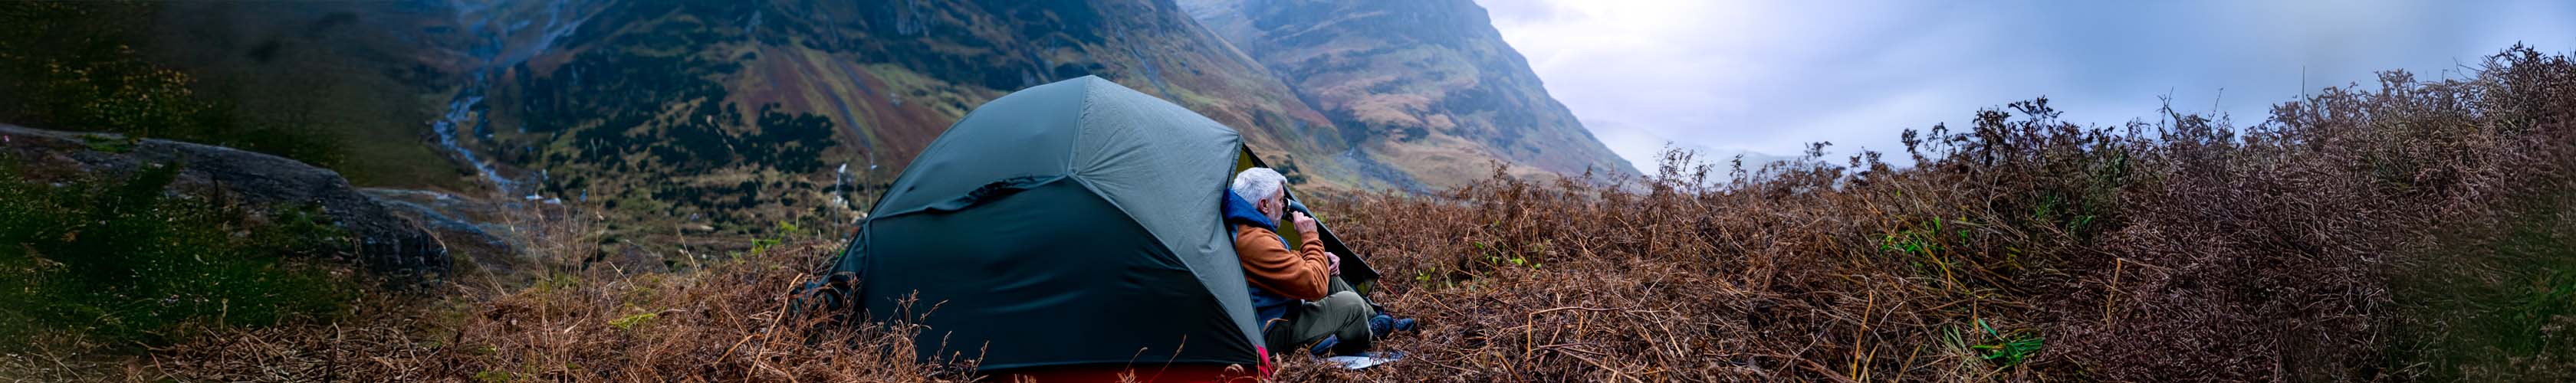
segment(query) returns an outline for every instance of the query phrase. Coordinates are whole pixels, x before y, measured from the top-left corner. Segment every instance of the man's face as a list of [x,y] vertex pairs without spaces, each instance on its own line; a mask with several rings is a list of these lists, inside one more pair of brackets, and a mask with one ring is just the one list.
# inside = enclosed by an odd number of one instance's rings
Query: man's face
[[1280,192],[1262,200],[1258,203],[1257,208],[1270,218],[1274,223],[1282,225],[1288,224],[1284,220],[1286,217],[1286,199],[1284,187]]

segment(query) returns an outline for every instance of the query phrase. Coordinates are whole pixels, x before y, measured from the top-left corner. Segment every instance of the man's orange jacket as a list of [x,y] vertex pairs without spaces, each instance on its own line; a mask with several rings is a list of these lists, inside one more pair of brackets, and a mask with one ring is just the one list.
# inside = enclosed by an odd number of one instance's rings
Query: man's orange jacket
[[1247,282],[1253,286],[1298,300],[1320,300],[1328,294],[1330,258],[1318,236],[1310,233],[1301,233],[1302,244],[1294,251],[1287,248],[1283,239],[1273,231],[1259,226],[1237,224],[1236,228],[1235,245]]

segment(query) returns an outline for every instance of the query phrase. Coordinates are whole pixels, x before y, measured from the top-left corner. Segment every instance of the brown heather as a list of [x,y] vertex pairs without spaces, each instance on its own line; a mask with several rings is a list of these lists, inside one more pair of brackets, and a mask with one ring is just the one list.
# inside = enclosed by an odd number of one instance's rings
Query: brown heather
[[[829,317],[790,311],[788,292],[811,276],[806,266],[820,263],[840,245],[814,237],[793,238],[781,233],[784,242],[683,272],[629,274],[609,263],[554,258],[530,262],[542,276],[526,287],[503,287],[498,276],[466,275],[440,299],[404,293],[383,294],[363,303],[350,320],[335,323],[237,330],[155,350],[139,360],[80,355],[77,349],[0,358],[0,381],[225,381],[654,382],[765,381],[846,382],[953,382],[973,369],[973,363],[917,364],[910,335],[883,327],[817,326]],[[594,254],[602,240],[597,218],[569,209],[539,207],[505,219],[534,254]]]
[[[2271,120],[2248,127],[2182,113],[2106,128],[2062,122],[2042,99],[1979,112],[1972,126],[1905,133],[1914,167],[1887,166],[1872,152],[1828,163],[1818,155],[1781,165],[1714,167],[1684,152],[1667,153],[1661,174],[1638,180],[1526,181],[1502,177],[1432,196],[1360,195],[1317,202],[1385,276],[1378,298],[1398,314],[1423,318],[1425,330],[1387,342],[1412,358],[1368,371],[1343,371],[1287,356],[1281,381],[1447,381],[2576,381],[2576,208],[2576,63],[2516,46],[2462,80],[2422,81],[2402,72],[2385,74],[2376,90],[2332,89],[2277,106]],[[566,271],[531,288],[460,295],[339,324],[251,330],[157,351],[146,360],[69,376],[204,380],[503,381],[929,381],[962,379],[963,364],[917,364],[902,333],[875,329],[804,331],[805,320],[784,316],[785,294],[837,246],[810,242],[669,275]]]
[[104,380],[267,381],[646,382],[705,382],[709,381],[912,382],[950,381],[972,363],[944,366],[915,363],[911,337],[879,329],[804,331],[820,319],[786,315],[784,293],[803,276],[802,268],[785,265],[817,261],[811,254],[831,253],[830,246],[808,243],[680,274],[558,276],[534,287],[495,296],[449,298],[413,308],[379,307],[376,318],[343,324],[249,330],[155,351],[146,361],[128,363],[123,371],[62,374],[56,376]]
[[2471,79],[2422,82],[2404,73],[2384,73],[2378,91],[2335,89],[2276,107],[2274,120],[2245,129],[2189,114],[2107,128],[2066,124],[2040,99],[1979,113],[1972,127],[1905,134],[1916,167],[1895,170],[1868,153],[1831,164],[1807,160],[1732,174],[1718,182],[1687,153],[1667,153],[1660,175],[1621,188],[1497,179],[1431,197],[1371,196],[1343,202],[1345,234],[1387,274],[1385,304],[1431,323],[1423,335],[1392,342],[1417,357],[1394,368],[1355,373],[1302,369],[1291,376],[1398,381],[1979,381],[1991,380],[2230,381],[2472,380],[2565,381],[2576,378],[2576,200],[2576,63],[2518,47],[2493,57]]

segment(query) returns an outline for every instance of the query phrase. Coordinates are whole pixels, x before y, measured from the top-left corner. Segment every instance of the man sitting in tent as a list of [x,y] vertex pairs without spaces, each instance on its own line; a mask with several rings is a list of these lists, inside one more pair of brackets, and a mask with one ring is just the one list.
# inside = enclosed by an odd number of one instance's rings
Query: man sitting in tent
[[[1413,328],[1414,319],[1399,320],[1376,312],[1369,302],[1338,276],[1342,256],[1326,251],[1313,219],[1302,212],[1290,212],[1284,177],[1273,169],[1256,167],[1240,172],[1234,179],[1222,213],[1235,230],[1235,246],[1250,289],[1250,296],[1266,343],[1273,349],[1310,345],[1313,354],[1354,354],[1365,351],[1374,340],[1396,330]],[[1283,218],[1292,224],[1301,243],[1292,250],[1285,238],[1276,233]]]

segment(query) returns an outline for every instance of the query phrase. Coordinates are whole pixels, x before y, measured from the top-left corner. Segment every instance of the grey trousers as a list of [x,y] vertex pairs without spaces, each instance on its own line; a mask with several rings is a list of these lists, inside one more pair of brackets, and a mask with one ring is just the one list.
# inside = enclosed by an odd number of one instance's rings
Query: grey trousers
[[1281,319],[1285,322],[1266,325],[1264,331],[1265,341],[1274,353],[1284,353],[1288,350],[1303,350],[1329,336],[1339,336],[1339,342],[1331,351],[1335,354],[1351,354],[1367,350],[1373,342],[1368,326],[1368,319],[1376,314],[1367,300],[1349,286],[1341,277],[1331,277],[1328,297],[1315,301],[1302,301]]

